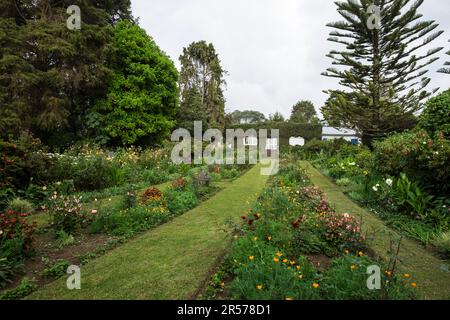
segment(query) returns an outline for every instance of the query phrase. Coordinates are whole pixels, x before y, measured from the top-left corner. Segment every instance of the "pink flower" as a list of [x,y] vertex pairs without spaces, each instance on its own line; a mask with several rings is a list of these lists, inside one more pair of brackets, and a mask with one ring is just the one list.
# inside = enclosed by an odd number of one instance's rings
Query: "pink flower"
[[94,209],[90,212],[93,214],[97,214],[98,212],[98,211]]

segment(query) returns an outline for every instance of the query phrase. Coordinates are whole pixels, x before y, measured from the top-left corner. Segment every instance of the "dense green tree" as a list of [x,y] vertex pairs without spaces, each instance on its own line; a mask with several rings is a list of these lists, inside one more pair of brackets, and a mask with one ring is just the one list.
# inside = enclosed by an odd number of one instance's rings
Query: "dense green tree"
[[89,126],[95,130],[95,135],[112,144],[128,145],[135,144],[157,144],[167,135],[174,125],[173,121],[178,104],[178,89],[177,85],[178,73],[173,62],[155,43],[151,37],[139,26],[128,21],[121,21],[115,26],[113,40],[113,61],[114,77],[108,89],[106,98],[98,101],[89,116]]
[[242,111],[236,110],[231,114],[232,118],[232,123],[235,124],[239,124],[243,123],[248,124],[252,124],[264,122],[266,119],[263,113],[256,111],[248,110]]
[[[402,130],[423,106],[423,101],[437,90],[428,93],[425,88],[431,80],[424,75],[428,72],[424,68],[438,59],[434,55],[443,48],[430,49],[424,54],[419,53],[443,32],[434,30],[439,26],[433,21],[418,21],[423,16],[417,12],[424,0],[418,0],[408,7],[409,0],[348,0],[336,3],[338,11],[345,20],[327,25],[337,30],[330,33],[331,37],[327,40],[345,45],[345,50],[339,51],[333,50],[328,55],[333,61],[333,65],[344,68],[330,67],[323,75],[340,79],[340,84],[348,90],[328,90],[331,98],[322,110],[327,122],[340,121],[348,123],[361,130],[364,144],[371,145],[373,140],[384,136],[390,132]],[[370,10],[372,5],[376,5],[380,10],[380,29],[376,24],[376,15]]]
[[[450,67],[447,66],[450,66],[450,61],[447,61],[443,64],[448,67],[444,67],[438,70],[438,72],[443,73],[450,74]],[[446,54],[450,56],[450,51],[447,51]],[[450,40],[449,41],[450,43]]]
[[212,44],[208,44],[204,41],[190,43],[188,47],[183,49],[183,52],[179,59],[181,63],[181,70],[179,80],[179,85],[181,92],[181,100],[180,109],[177,118],[180,119],[180,123],[186,124],[189,122],[206,120],[205,127],[213,127],[223,129],[225,124],[225,99],[223,93],[223,89],[226,84],[224,78],[226,71],[222,68],[220,59]]
[[[74,138],[82,135],[83,121],[85,115],[95,99],[102,95],[112,75],[109,65],[111,34],[111,24],[122,18],[131,19],[129,0],[99,1],[0,0],[0,133],[1,137],[16,136],[26,129],[46,141],[56,136],[61,140],[62,136],[68,133]],[[69,17],[66,9],[73,4],[79,5],[81,12],[81,30],[68,30],[66,21]]]
[[305,124],[319,124],[320,122],[317,116],[317,113],[315,109],[314,104],[310,101],[302,100],[304,101],[300,101],[294,105],[291,114],[290,121],[293,122]]
[[437,96],[432,98],[426,102],[423,113],[419,116],[419,126],[427,131],[431,134],[439,133],[439,132],[443,133],[446,138],[450,140],[450,88]]
[[284,116],[279,112],[277,110],[274,114],[270,114],[269,117],[269,121],[274,122],[284,122],[285,120]]

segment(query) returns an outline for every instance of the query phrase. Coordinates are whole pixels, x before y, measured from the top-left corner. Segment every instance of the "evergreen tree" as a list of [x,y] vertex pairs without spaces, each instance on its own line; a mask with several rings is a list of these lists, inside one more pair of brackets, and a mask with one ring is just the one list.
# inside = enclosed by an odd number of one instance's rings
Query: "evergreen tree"
[[98,101],[89,116],[89,124],[95,131],[96,137],[101,138],[103,142],[122,145],[141,144],[154,145],[159,143],[169,132],[174,125],[173,121],[178,103],[178,89],[177,85],[178,73],[173,63],[167,55],[159,49],[153,40],[142,28],[128,21],[121,21],[115,27],[113,41],[113,61],[114,77],[108,89],[106,98]]
[[[65,133],[69,133],[74,138],[82,134],[84,116],[97,97],[102,95],[112,75],[109,65],[111,34],[111,24],[122,18],[131,18],[129,0],[100,1],[0,0],[0,106],[0,128],[1,136],[17,136],[22,130],[29,130],[46,142],[56,135],[60,141]],[[81,8],[81,30],[68,30],[67,25],[67,8],[74,3]]]
[[[179,85],[181,92],[181,103],[178,117],[181,121],[180,124],[187,124],[194,121],[206,121],[204,127],[213,127],[223,129],[225,124],[225,99],[223,93],[223,88],[226,84],[224,78],[226,71],[222,68],[220,59],[212,44],[208,44],[204,41],[191,43],[187,48],[183,48],[183,53],[180,57],[181,69],[179,80]],[[192,124],[186,127],[192,127]]]
[[[371,145],[373,140],[384,136],[390,132],[402,130],[409,127],[414,116],[422,107],[422,101],[438,90],[429,92],[424,89],[431,80],[424,75],[428,72],[424,68],[438,59],[434,55],[443,48],[430,49],[422,55],[418,50],[425,49],[428,44],[441,35],[443,31],[434,31],[439,26],[433,21],[418,21],[423,16],[417,12],[424,0],[417,0],[409,7],[410,0],[349,0],[336,3],[338,11],[345,20],[327,25],[337,30],[330,33],[331,37],[327,40],[344,45],[346,49],[342,51],[333,50],[328,55],[333,61],[333,65],[343,67],[344,71],[331,66],[323,75],[338,78],[340,84],[348,89],[347,91],[339,90],[331,90],[327,91],[331,98],[322,110],[328,122],[340,121],[348,123],[362,132],[364,144]],[[380,29],[374,23],[377,17],[370,9],[374,4],[380,9]]]
[[[444,67],[440,69],[439,68],[438,72],[443,73],[450,74],[450,67]],[[443,64],[446,66],[450,66],[450,61],[447,61]],[[446,54],[450,56],[450,51],[447,51]],[[450,43],[450,40],[449,41]]]
[[266,120],[264,114],[261,113],[261,112],[249,110],[242,111],[236,110],[231,114],[232,118],[232,123],[234,124],[238,124],[245,123],[252,124],[264,122]]
[[305,124],[315,124],[313,125],[319,124],[319,120],[317,116],[317,113],[315,109],[314,104],[310,101],[302,100],[304,101],[300,101],[294,105],[291,114],[290,121],[293,122]]

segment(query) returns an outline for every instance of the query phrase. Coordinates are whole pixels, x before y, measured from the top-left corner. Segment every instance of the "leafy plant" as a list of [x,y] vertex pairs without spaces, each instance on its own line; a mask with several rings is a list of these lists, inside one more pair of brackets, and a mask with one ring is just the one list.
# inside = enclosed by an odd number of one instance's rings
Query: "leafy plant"
[[8,208],[14,211],[22,213],[27,213],[29,214],[33,212],[34,208],[33,203],[32,205],[29,201],[19,198],[15,198],[8,203]]
[[13,289],[9,290],[2,294],[0,294],[0,300],[17,300],[25,297],[29,295],[38,288],[37,287],[36,282],[27,278],[25,278],[21,281],[20,285]]
[[63,260],[58,260],[58,261],[54,263],[51,267],[47,268],[42,272],[42,276],[43,276],[47,278],[56,278],[61,276],[65,274],[67,270],[67,268],[71,265],[69,261]]

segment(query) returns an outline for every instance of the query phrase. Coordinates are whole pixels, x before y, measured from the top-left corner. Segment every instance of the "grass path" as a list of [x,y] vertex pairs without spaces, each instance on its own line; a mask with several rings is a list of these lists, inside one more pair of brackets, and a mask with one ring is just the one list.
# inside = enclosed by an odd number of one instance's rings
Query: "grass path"
[[[412,274],[417,281],[420,297],[424,299],[450,299],[450,273],[443,270],[447,262],[439,259],[424,249],[421,245],[410,239],[403,238],[400,253],[400,269],[404,272]],[[363,230],[376,231],[371,246],[379,256],[386,257],[387,250],[389,249],[389,233],[398,237],[398,233],[389,228],[378,218],[352,201],[342,192],[340,188],[323,175],[308,162],[302,160],[301,165],[306,169],[313,184],[319,187],[325,192],[330,203],[335,207],[338,212],[351,214],[357,217],[362,217],[363,225]]]
[[69,291],[66,287],[66,276],[33,293],[29,298],[34,299],[190,299],[207,277],[218,259],[230,244],[229,233],[224,231],[227,227],[227,222],[231,219],[238,221],[240,216],[257,197],[257,193],[262,189],[268,177],[260,175],[260,166],[256,166],[232,183],[222,191],[192,210],[159,227],[152,230],[89,263],[81,269],[81,290]]

